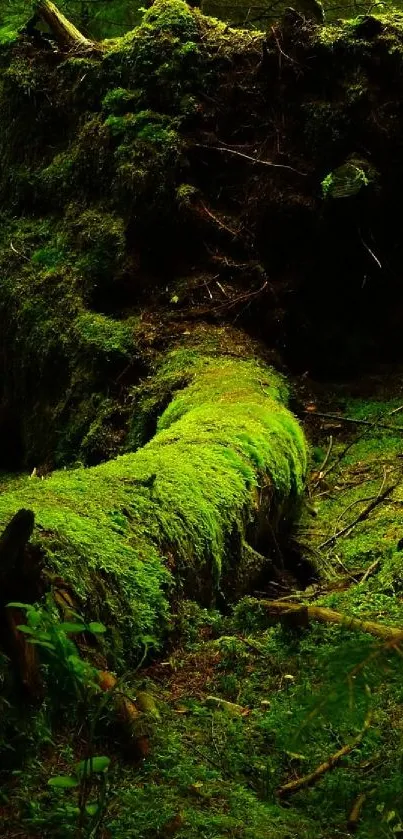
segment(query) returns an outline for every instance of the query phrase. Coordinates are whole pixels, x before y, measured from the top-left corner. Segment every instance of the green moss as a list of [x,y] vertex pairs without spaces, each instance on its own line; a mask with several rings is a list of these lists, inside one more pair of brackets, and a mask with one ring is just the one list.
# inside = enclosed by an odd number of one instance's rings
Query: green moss
[[12,43],[16,41],[18,37],[18,30],[11,24],[0,27],[0,46],[4,46]]
[[165,31],[184,40],[189,41],[197,40],[199,36],[199,32],[196,19],[187,3],[182,0],[158,0],[145,14],[143,20],[143,26],[152,28],[155,33],[161,33]]
[[121,116],[128,112],[135,110],[137,101],[144,95],[142,91],[134,91],[123,88],[115,88],[108,91],[103,100],[102,105],[105,110],[116,116]]
[[73,326],[78,342],[77,349],[78,353],[88,353],[93,360],[99,355],[107,360],[116,355],[124,357],[128,360],[133,352],[133,332],[129,321],[122,322],[91,312],[82,312],[74,322]]

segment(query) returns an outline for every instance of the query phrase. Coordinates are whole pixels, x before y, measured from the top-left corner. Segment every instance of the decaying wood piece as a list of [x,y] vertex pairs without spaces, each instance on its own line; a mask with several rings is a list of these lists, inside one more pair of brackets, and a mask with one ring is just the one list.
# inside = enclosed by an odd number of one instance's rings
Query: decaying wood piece
[[326,772],[330,770],[344,757],[360,744],[365,734],[368,730],[371,724],[371,714],[369,713],[366,718],[362,729],[354,740],[350,744],[346,744],[310,773],[306,775],[289,782],[278,789],[277,794],[281,797],[285,797],[311,785],[321,778]]
[[294,624],[293,618],[297,620],[299,626],[307,626],[311,620],[324,623],[341,625],[348,629],[370,634],[385,641],[403,641],[403,629],[388,626],[371,621],[363,620],[346,615],[324,607],[312,606],[306,606],[280,601],[269,601],[261,600],[260,603],[271,615],[286,624]]
[[6,582],[11,574],[19,574],[22,570],[24,549],[32,534],[34,526],[34,514],[31,510],[20,509],[13,517],[0,537],[0,585],[2,590],[10,584]]
[[0,640],[24,689],[33,700],[41,696],[41,683],[37,650],[17,628],[25,622],[25,613],[17,607],[7,607],[8,603],[13,601],[34,602],[39,593],[39,573],[26,549],[34,527],[34,514],[31,510],[21,509],[13,517],[0,537]]
[[113,707],[116,714],[117,721],[124,730],[126,737],[126,748],[130,755],[137,760],[143,760],[149,753],[149,736],[142,722],[145,718],[143,712],[139,710],[132,699],[119,691],[117,678],[108,671],[99,671],[99,684],[102,691],[113,693]]
[[94,42],[86,38],[57,8],[51,0],[39,0],[36,7],[36,14],[49,28],[59,47],[63,49],[71,50],[84,49],[93,49],[95,45]]

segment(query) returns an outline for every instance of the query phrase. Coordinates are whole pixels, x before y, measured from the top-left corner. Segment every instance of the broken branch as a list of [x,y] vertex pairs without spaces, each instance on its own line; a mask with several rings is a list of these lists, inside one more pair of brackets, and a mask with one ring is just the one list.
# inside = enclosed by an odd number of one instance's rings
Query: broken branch
[[369,713],[366,718],[362,729],[355,739],[349,744],[345,745],[314,770],[306,775],[288,783],[279,788],[277,792],[278,796],[285,796],[293,793],[314,783],[323,775],[330,770],[344,757],[360,744],[371,723],[371,713]]

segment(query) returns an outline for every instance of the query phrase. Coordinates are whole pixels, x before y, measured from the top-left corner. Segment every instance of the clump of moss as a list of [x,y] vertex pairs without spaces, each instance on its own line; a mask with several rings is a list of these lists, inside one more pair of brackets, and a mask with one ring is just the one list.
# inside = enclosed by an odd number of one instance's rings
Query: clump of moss
[[138,101],[144,93],[138,90],[129,90],[119,87],[111,89],[107,92],[102,102],[104,110],[116,116],[121,116],[134,110]]
[[347,162],[337,168],[326,176],[322,182],[322,190],[325,198],[346,198],[354,196],[361,192],[362,189],[370,186],[375,180],[376,174],[371,166],[365,160],[358,158],[350,158]]

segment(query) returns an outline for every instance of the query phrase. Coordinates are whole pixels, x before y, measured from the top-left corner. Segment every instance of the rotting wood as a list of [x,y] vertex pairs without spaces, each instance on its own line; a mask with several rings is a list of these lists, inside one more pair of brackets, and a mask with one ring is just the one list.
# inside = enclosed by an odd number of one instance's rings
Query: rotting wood
[[13,670],[20,681],[22,687],[31,700],[35,700],[41,696],[41,681],[39,671],[39,661],[36,648],[29,643],[25,635],[17,627],[25,622],[25,614],[19,607],[7,605],[12,601],[26,601],[33,602],[39,596],[40,577],[31,557],[27,555],[26,547],[32,535],[35,520],[32,510],[20,509],[12,518],[0,537],[0,616],[1,642],[12,663]]

